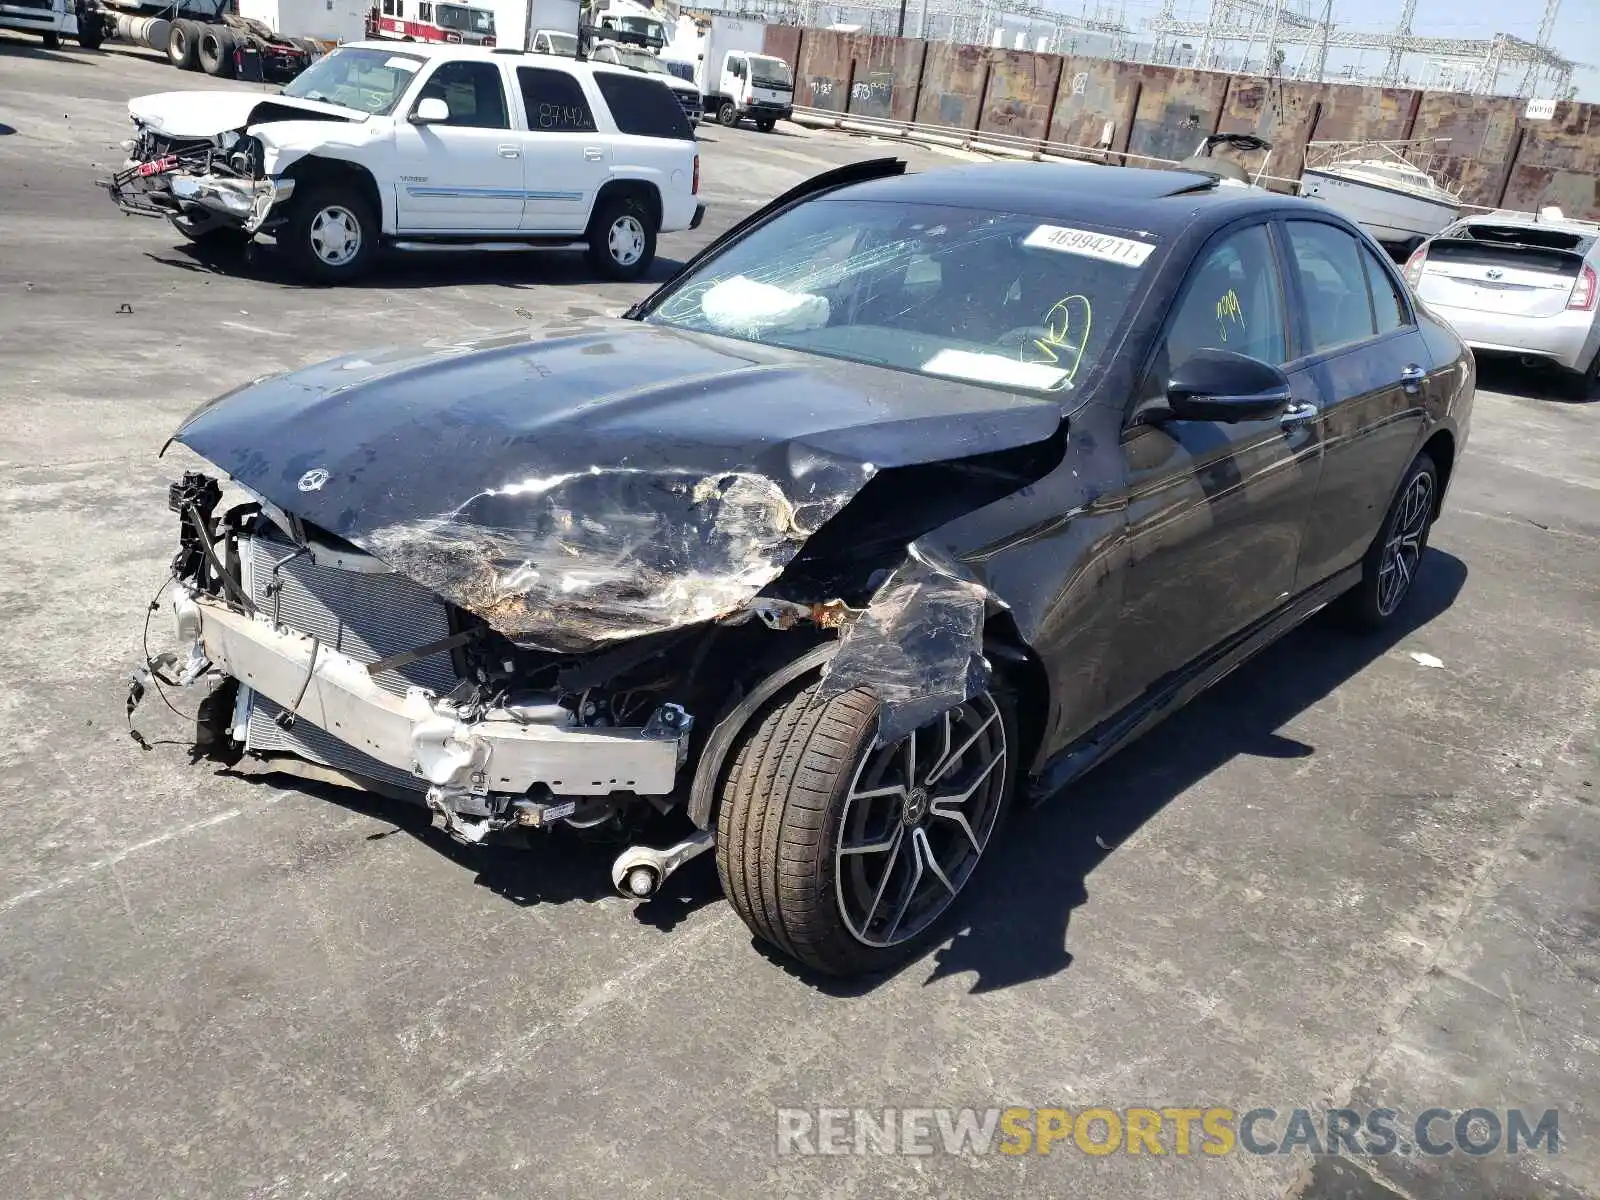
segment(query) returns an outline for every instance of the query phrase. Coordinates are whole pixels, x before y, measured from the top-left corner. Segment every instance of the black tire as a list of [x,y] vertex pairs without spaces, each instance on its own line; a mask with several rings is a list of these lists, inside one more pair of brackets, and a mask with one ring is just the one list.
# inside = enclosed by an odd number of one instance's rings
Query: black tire
[[623,281],[636,279],[649,269],[656,251],[657,232],[656,223],[644,203],[635,196],[624,196],[602,202],[592,219],[587,234],[589,260],[596,270],[609,279]]
[[1569,398],[1580,402],[1589,401],[1600,385],[1600,350],[1598,350],[1586,369],[1569,373],[1566,382],[1566,391]]
[[773,132],[776,122],[776,118],[758,118],[755,122],[756,127],[760,132],[767,133]]
[[230,30],[223,26],[210,25],[203,28],[198,44],[197,55],[201,70],[209,76],[231,78],[235,73],[233,56],[234,38]]
[[[370,269],[379,247],[381,229],[377,215],[366,200],[348,188],[331,185],[309,188],[306,193],[293,198],[284,222],[276,232],[278,246],[298,275],[317,282],[335,284],[353,281]],[[353,224],[356,238],[354,252],[347,257],[330,253],[330,234],[343,234],[346,224]]]
[[725,127],[734,128],[739,122],[739,113],[732,100],[724,100],[717,109],[716,116],[719,123]]
[[59,33],[55,31],[47,31],[41,34],[43,48],[50,50],[60,49],[61,41]]
[[100,49],[105,36],[105,29],[98,14],[79,12],[77,20],[78,27],[75,39],[81,48],[92,51]]
[[[1331,610],[1343,623],[1356,629],[1377,630],[1391,623],[1402,610],[1413,589],[1439,503],[1439,472],[1431,457],[1424,451],[1413,461],[1402,480],[1383,523],[1362,560],[1362,581],[1336,601]],[[1425,493],[1419,501],[1415,493],[1420,488]]]
[[[914,786],[899,798],[879,796],[888,806],[876,823],[858,807],[857,783],[882,755],[906,768],[901,741],[881,750],[875,747],[878,703],[862,689],[821,701],[814,683],[793,688],[769,705],[743,737],[723,785],[717,821],[716,860],[721,883],[731,905],[756,936],[814,970],[833,975],[855,975],[889,969],[925,950],[966,891],[974,869],[1001,829],[1015,784],[1016,726],[1008,700],[988,693],[952,711],[952,719],[966,722],[968,710],[990,716],[961,726],[976,731],[957,760],[964,765],[972,746],[999,744],[987,772],[976,772],[984,809],[963,810],[977,817],[982,840],[937,810],[931,786]],[[909,927],[899,923],[916,905],[923,886],[955,874],[948,892],[936,886],[929,899],[942,902]],[[942,717],[916,734],[924,750],[940,746]],[[965,765],[944,777],[959,787],[974,774]],[[950,865],[951,871],[925,872],[926,854]],[[880,766],[867,776],[871,791],[890,775]],[[963,837],[971,838],[970,859],[958,867],[952,854],[966,852]],[[931,774],[939,761],[937,748],[922,777]],[[879,912],[881,899],[892,892],[891,909]],[[920,817],[912,814],[913,794],[919,795]],[[857,903],[872,892],[871,908]]]
[[198,66],[198,45],[200,38],[200,27],[197,22],[187,19],[173,21],[169,34],[166,49],[167,56],[172,65],[183,70],[195,70]]

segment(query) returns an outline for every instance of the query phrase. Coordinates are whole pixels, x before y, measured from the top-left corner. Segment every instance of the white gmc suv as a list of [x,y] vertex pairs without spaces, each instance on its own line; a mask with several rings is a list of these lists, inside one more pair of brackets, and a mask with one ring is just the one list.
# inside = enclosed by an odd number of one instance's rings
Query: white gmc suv
[[103,184],[125,211],[167,217],[185,236],[196,240],[269,234],[299,270],[326,283],[353,279],[370,265],[381,243],[402,250],[586,247],[595,267],[613,279],[642,275],[654,257],[657,232],[696,228],[701,220],[698,144],[669,86],[639,72],[582,61],[449,44],[360,42],[342,45],[274,95],[240,91],[168,92],[135,99],[128,105],[137,135],[126,167]]

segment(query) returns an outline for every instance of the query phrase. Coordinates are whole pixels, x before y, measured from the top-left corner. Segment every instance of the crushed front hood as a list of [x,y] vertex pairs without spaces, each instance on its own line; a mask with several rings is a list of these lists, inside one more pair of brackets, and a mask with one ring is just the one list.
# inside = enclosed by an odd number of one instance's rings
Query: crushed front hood
[[268,94],[219,90],[215,91],[176,91],[153,94],[129,100],[128,111],[133,119],[161,136],[177,138],[207,138],[227,131],[243,129],[261,119],[256,116],[258,108],[266,118],[279,120],[307,116],[317,119],[356,121],[365,120],[365,114],[335,105]]
[[349,540],[520,642],[568,652],[715,618],[745,603],[778,575],[809,536],[844,507],[878,470],[972,456],[1041,442],[1058,430],[1062,410],[1052,401],[626,322],[560,337],[517,335],[455,345],[343,358],[243,388],[200,408],[174,436],[242,485],[288,512]]

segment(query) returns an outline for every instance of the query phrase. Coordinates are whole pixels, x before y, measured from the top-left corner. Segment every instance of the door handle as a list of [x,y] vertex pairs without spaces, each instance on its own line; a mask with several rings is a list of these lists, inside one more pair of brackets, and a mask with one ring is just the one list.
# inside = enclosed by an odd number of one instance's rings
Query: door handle
[[1319,409],[1313,404],[1302,402],[1294,402],[1280,415],[1280,426],[1285,429],[1294,429],[1318,416]]
[[588,161],[600,161],[603,157],[603,149],[594,147],[586,147],[584,150],[584,158]]
[[1426,376],[1425,370],[1417,364],[1410,364],[1402,369],[1400,377],[1403,390],[1408,393],[1414,394],[1420,391],[1423,382]]
[[498,150],[499,156],[509,159],[514,159],[520,157],[520,148],[515,145],[499,145]]

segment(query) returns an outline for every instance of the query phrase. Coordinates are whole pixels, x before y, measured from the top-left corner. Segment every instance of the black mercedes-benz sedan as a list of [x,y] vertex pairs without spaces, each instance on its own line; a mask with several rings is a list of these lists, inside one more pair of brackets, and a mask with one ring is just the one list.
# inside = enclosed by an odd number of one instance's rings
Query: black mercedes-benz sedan
[[[146,663],[145,680],[203,688],[196,742],[209,756],[414,799],[463,842],[602,835],[624,841],[611,880],[624,895],[648,899],[683,861],[712,850],[729,901],[759,937],[825,973],[867,972],[899,962],[930,941],[994,843],[1017,794],[1050,795],[1324,605],[1368,627],[1392,620],[1406,601],[1467,433],[1476,372],[1470,352],[1413,297],[1384,253],[1358,228],[1316,203],[1221,185],[1210,175],[1078,165],[981,165],[913,174],[879,159],[818,176],[737,225],[618,322],[348,357],[245,387],[202,407],[174,435],[215,470],[187,472],[168,492],[181,529],[167,602],[182,646]],[[657,813],[682,824],[676,844],[648,845],[639,833]]]

